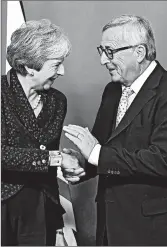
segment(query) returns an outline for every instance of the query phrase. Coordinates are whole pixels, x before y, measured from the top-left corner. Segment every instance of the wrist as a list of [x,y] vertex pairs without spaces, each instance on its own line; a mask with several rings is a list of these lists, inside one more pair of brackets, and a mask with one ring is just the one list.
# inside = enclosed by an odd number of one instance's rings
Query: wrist
[[49,151],[49,156],[50,166],[61,166],[62,160],[62,156],[60,151]]
[[98,166],[99,157],[101,148],[101,145],[98,143],[97,143],[92,150],[92,151],[89,156],[88,162],[93,165]]

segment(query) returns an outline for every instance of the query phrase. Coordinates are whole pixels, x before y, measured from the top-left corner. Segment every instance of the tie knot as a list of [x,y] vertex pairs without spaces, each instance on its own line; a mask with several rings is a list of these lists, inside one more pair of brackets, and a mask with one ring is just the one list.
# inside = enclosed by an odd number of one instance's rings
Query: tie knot
[[132,88],[130,87],[125,87],[123,90],[122,94],[127,97],[130,97],[134,92]]

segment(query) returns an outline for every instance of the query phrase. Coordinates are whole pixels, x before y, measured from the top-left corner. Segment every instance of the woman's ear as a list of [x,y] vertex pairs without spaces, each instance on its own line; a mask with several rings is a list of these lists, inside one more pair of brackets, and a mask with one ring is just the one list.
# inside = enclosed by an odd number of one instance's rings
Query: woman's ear
[[136,48],[137,60],[140,64],[144,59],[146,56],[146,47],[144,45],[140,45]]
[[26,65],[25,68],[27,72],[30,76],[34,76],[34,69],[28,68]]

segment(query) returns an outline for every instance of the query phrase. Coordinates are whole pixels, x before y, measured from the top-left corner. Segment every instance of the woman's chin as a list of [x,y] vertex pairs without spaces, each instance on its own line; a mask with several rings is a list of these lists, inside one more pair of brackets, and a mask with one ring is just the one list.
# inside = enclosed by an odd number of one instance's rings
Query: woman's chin
[[49,90],[51,86],[52,85],[46,84],[43,86],[44,91],[45,90]]

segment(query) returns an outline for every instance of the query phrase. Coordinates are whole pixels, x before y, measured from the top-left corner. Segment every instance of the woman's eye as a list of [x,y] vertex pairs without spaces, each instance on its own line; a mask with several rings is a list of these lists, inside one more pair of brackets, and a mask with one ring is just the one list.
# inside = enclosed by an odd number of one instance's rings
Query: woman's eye
[[61,64],[57,64],[53,66],[56,70],[60,65]]

